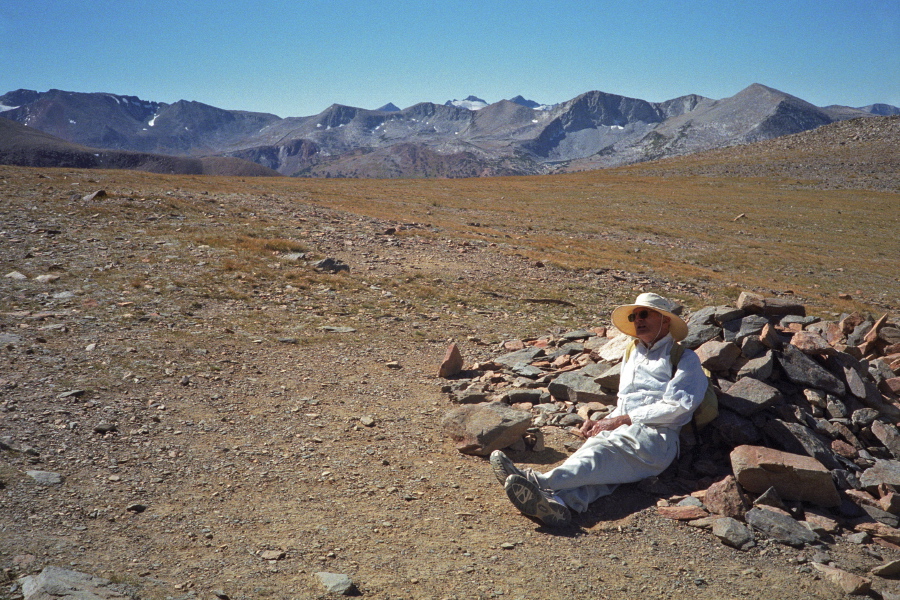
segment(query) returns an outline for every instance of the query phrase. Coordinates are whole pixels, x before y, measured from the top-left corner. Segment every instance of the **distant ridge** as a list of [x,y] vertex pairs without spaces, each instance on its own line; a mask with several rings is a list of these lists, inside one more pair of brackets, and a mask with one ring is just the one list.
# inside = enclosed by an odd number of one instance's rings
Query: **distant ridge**
[[211,157],[191,158],[127,151],[105,150],[74,144],[0,116],[0,164],[5,164],[32,167],[58,167],[95,169],[119,169],[143,171],[166,174],[227,175],[234,176],[281,176],[278,172],[251,162],[231,157]]
[[540,174],[617,166],[756,142],[813,129],[833,122],[897,112],[898,108],[877,103],[862,109],[843,106],[817,107],[802,99],[761,84],[753,84],[733,96],[717,100],[691,94],[658,103],[599,91],[591,91],[550,107],[519,96],[490,104],[475,96],[439,104],[424,102],[399,110],[392,102],[376,110],[334,104],[315,116],[281,118],[272,114],[223,109],[184,100],[169,104],[104,93],[17,90],[0,96],[0,115],[80,146],[192,158],[218,156],[245,159],[285,175],[324,177],[461,177]]

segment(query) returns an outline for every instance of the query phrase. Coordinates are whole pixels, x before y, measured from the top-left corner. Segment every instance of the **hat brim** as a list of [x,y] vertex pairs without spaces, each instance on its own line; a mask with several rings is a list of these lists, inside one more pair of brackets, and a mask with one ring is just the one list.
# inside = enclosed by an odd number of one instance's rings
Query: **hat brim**
[[620,331],[632,337],[637,337],[636,331],[634,323],[628,320],[628,316],[637,308],[645,308],[659,313],[670,318],[669,332],[676,341],[680,341],[686,338],[688,333],[688,326],[679,316],[659,308],[642,304],[631,304],[617,307],[612,314],[612,321],[614,326]]

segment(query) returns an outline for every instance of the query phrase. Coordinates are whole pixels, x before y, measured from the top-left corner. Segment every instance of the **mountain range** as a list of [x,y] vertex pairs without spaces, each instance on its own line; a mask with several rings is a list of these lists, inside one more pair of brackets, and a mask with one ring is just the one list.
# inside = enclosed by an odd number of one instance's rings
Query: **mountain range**
[[[219,157],[249,161],[283,175],[326,177],[458,177],[555,173],[623,165],[769,139],[848,119],[900,114],[899,108],[881,103],[859,108],[840,106],[817,107],[795,96],[755,83],[732,97],[716,100],[693,94],[658,103],[597,91],[587,92],[559,105],[542,105],[520,96],[490,104],[474,96],[441,104],[422,102],[401,110],[390,102],[376,111],[335,104],[315,116],[282,118],[273,114],[224,109],[183,100],[170,104],[105,93],[17,90],[0,96],[0,116],[84,148],[91,156],[98,149],[193,159]],[[13,134],[14,127],[0,127],[0,141]],[[246,172],[243,161],[226,163]]]

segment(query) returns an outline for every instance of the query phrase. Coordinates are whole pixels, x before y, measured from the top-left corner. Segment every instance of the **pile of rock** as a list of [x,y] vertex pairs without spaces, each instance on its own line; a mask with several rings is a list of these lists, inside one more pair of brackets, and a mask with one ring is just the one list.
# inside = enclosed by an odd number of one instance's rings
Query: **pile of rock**
[[[692,487],[696,500],[714,483],[732,490],[730,500],[721,500],[721,491],[712,486],[714,513],[749,522],[757,532],[766,530],[748,499],[762,493],[761,506],[779,506],[791,518],[804,516],[805,505],[827,510],[838,525],[900,543],[900,484],[900,376],[900,326],[886,315],[877,320],[856,314],[845,315],[833,322],[807,315],[803,304],[744,293],[734,306],[708,306],[688,316],[689,334],[684,343],[696,352],[711,374],[719,397],[719,416],[699,433],[688,426],[682,431],[682,458],[654,485]],[[462,452],[483,455],[504,447],[541,449],[540,427],[551,425],[575,431],[585,418],[600,419],[615,406],[621,360],[630,339],[614,329],[598,328],[551,337],[505,342],[502,355],[464,370],[458,348],[451,346],[439,373],[449,381],[444,389],[458,406],[445,415],[444,428]],[[728,486],[725,477],[735,477],[736,484]]]

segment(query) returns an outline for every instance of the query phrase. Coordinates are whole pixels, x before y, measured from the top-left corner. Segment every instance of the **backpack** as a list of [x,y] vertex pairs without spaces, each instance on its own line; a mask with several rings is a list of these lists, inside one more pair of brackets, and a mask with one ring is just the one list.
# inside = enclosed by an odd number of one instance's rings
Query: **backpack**
[[[699,407],[693,412],[692,423],[695,428],[699,430],[713,420],[718,416],[718,399],[714,385],[710,377],[711,375],[710,371],[704,367],[701,367],[707,377],[708,384],[701,403]],[[672,364],[672,376],[674,377],[679,362],[685,350],[685,346],[676,341],[673,345],[670,357]],[[628,360],[637,343],[636,339],[627,346],[623,359],[623,363]]]

